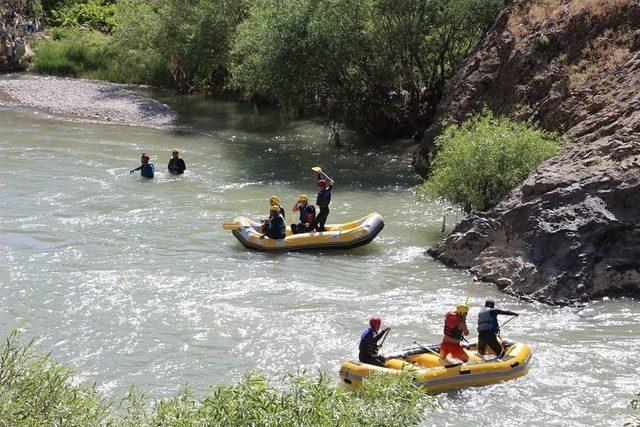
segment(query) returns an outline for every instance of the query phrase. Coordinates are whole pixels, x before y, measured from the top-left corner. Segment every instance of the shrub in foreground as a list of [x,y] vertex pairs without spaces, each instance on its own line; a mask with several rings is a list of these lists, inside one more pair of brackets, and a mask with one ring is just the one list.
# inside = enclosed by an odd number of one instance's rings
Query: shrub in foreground
[[361,425],[392,426],[416,425],[435,402],[419,388],[409,375],[389,377],[373,376],[359,389],[352,392],[336,387],[335,378],[321,375],[315,379],[302,374],[288,375],[283,383],[275,385],[258,373],[249,373],[238,384],[215,386],[211,392],[197,398],[187,387],[170,399],[155,399],[142,395],[133,387],[116,408],[94,387],[74,384],[71,370],[50,360],[49,356],[33,355],[30,344],[20,346],[16,333],[12,333],[0,349],[0,426],[43,425],[71,425],[82,426],[111,425],[136,426],[162,425],[307,426],[357,426]]
[[435,140],[438,150],[432,159],[432,172],[427,182],[419,187],[419,192],[429,197],[440,197],[458,205],[483,211],[495,206],[518,184],[526,178],[528,174],[544,161],[558,154],[561,148],[557,134],[543,131],[525,123],[515,122],[506,117],[494,117],[488,110],[459,126],[455,125],[450,126]]
[[66,367],[51,361],[49,357],[36,355],[31,351],[32,341],[23,347],[19,345],[15,331],[9,337],[0,349],[0,426],[43,425],[64,425],[91,426],[103,423],[109,418],[109,408],[102,396],[94,387],[72,384],[72,371]]

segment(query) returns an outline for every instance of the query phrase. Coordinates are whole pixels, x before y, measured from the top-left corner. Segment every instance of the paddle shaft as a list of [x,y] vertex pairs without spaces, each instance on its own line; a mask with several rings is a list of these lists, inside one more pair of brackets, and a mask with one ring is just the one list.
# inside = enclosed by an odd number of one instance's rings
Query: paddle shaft
[[519,316],[516,316],[515,315],[513,316],[509,319],[505,321],[502,325],[499,325],[500,328],[507,324],[508,323],[512,320]]
[[414,345],[415,344],[419,346],[423,349],[431,353],[440,357],[440,354],[429,348],[424,346],[416,341],[414,341]]

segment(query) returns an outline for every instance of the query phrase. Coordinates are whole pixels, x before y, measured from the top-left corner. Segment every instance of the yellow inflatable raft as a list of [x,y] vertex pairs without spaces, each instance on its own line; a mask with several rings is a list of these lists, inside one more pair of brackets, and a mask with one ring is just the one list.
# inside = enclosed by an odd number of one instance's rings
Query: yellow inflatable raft
[[439,345],[434,345],[427,347],[420,346],[407,349],[397,353],[386,355],[385,368],[356,361],[348,361],[343,364],[339,374],[342,382],[351,386],[359,386],[366,376],[373,372],[377,372],[385,374],[397,374],[403,371],[411,372],[416,381],[428,392],[440,392],[452,389],[487,385],[514,379],[525,375],[528,369],[532,354],[530,345],[504,341],[505,351],[503,356],[486,360],[477,354],[475,344],[469,346],[464,349],[470,357],[469,363],[457,364],[439,357]]
[[[270,252],[335,249],[349,249],[368,244],[380,233],[384,226],[384,221],[379,213],[372,213],[358,220],[342,224],[325,225],[326,232],[317,232],[313,231],[308,233],[292,234],[290,227],[287,227],[287,236],[283,239],[260,238],[261,234],[260,230],[261,224],[244,217],[237,217],[232,224],[237,227],[232,230],[233,235],[247,248],[255,250]],[[229,223],[225,223],[225,228],[229,227]]]

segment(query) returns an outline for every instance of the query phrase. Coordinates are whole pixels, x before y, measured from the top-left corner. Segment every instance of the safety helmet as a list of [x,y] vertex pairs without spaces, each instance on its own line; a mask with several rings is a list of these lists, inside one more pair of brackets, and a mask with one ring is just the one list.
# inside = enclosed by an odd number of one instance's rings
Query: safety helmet
[[495,306],[495,304],[493,300],[487,300],[485,303],[485,307],[488,308],[494,308]]
[[374,316],[369,319],[369,326],[375,329],[379,329],[381,325],[381,321],[380,317],[376,316]]
[[321,180],[318,180],[317,184],[319,188],[325,188],[327,183],[328,182],[324,179],[319,179]]
[[279,204],[281,200],[277,195],[273,195],[269,200],[270,205],[279,205]]
[[143,162],[147,161],[147,163],[150,159],[150,157],[145,153],[141,153],[141,161]]
[[177,148],[173,148],[172,153],[172,154],[175,153],[179,154],[179,150]]
[[280,211],[280,207],[277,205],[271,205],[270,208],[270,212],[278,212]]
[[307,195],[300,195],[299,197],[299,201],[301,201],[307,203],[308,203],[308,199],[309,200]]
[[469,309],[469,307],[465,304],[461,304],[456,307],[456,311],[458,314],[465,315],[468,313]]

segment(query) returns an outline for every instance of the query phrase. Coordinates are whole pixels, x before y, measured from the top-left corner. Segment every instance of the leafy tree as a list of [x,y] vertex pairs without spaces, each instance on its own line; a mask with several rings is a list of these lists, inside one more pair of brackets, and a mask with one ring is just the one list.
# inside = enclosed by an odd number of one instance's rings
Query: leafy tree
[[252,5],[247,18],[238,29],[233,47],[232,77],[235,87],[251,97],[266,97],[296,113],[320,112],[338,121],[360,129],[381,132],[400,129],[404,133],[421,129],[431,117],[445,81],[478,41],[503,5],[503,0],[341,0],[330,2],[314,0],[259,0]]
[[419,189],[428,197],[441,197],[455,204],[483,211],[495,206],[507,195],[510,190],[525,179],[529,173],[545,160],[558,154],[560,149],[557,135],[537,129],[525,123],[514,122],[505,117],[494,117],[488,110],[459,126],[451,125],[435,140],[439,149],[432,160],[432,175]]

